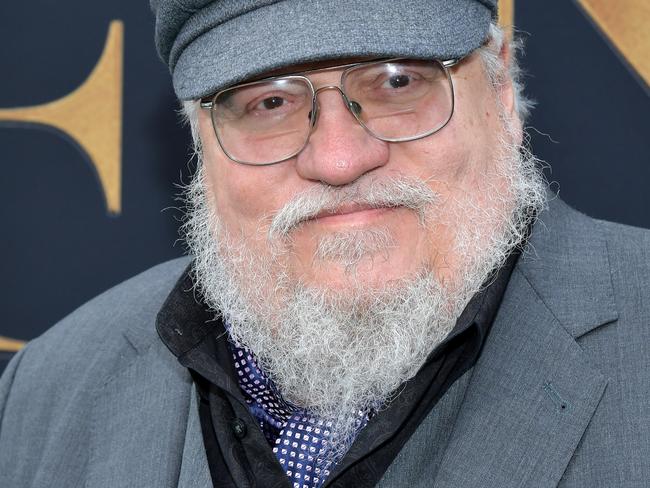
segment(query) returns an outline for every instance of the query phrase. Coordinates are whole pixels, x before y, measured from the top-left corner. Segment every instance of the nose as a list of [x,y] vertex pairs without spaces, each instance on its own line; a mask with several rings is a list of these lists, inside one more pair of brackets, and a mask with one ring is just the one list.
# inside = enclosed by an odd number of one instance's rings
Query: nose
[[387,143],[373,137],[360,125],[346,105],[346,100],[339,87],[334,86],[320,87],[316,92],[319,99],[316,123],[307,145],[296,158],[296,168],[300,176],[304,178],[336,186],[348,184],[365,174],[386,164],[389,158],[389,147]]

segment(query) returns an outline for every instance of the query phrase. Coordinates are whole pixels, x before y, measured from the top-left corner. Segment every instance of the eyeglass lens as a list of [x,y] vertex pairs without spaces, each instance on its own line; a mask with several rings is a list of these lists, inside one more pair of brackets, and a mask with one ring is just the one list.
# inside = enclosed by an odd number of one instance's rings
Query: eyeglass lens
[[[342,80],[342,86],[351,112],[372,135],[382,140],[393,141],[413,140],[433,133],[445,125],[451,116],[453,109],[453,95],[450,81],[444,68],[436,61],[399,60],[358,65],[345,71]],[[298,153],[307,142],[311,131],[311,113],[313,109],[313,88],[303,76],[288,76],[232,88],[219,94],[213,104],[212,119],[220,144],[229,157],[238,161],[253,164],[268,164],[286,159]]]

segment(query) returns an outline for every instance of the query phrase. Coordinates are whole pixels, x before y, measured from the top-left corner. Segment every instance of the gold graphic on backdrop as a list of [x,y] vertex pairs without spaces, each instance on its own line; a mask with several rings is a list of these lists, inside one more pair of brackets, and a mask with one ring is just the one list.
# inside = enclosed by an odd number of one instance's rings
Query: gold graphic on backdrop
[[25,344],[25,342],[0,336],[0,352],[16,352],[20,350]]
[[618,50],[645,81],[650,86],[650,2],[646,0],[578,0],[583,8],[611,41]]
[[102,55],[88,78],[73,92],[57,100],[40,105],[8,109],[0,109],[0,121],[7,121],[50,125],[63,132],[73,139],[86,153],[97,172],[103,191],[107,208],[110,213],[117,214],[121,212],[121,147],[122,113],[123,47],[124,29],[122,21],[111,21],[108,34]]
[[499,2],[498,11],[499,25],[507,29],[511,30],[514,25],[514,0],[503,0]]

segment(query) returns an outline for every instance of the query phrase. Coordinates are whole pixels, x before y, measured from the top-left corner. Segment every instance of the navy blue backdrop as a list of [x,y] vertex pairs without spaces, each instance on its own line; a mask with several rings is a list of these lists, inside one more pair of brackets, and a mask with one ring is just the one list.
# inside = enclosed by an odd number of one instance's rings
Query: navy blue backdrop
[[[0,295],[0,335],[29,341],[91,297],[151,265],[180,255],[184,249],[176,242],[179,212],[174,209],[175,184],[189,175],[189,139],[186,129],[179,127],[175,101],[165,66],[158,60],[153,44],[153,24],[146,1],[118,0],[107,2],[33,0],[32,2],[0,2],[0,108],[35,105],[56,99],[74,90],[84,80],[100,56],[111,19],[123,20],[125,28],[122,167],[122,212],[116,216],[108,216],[95,171],[83,154],[60,133],[46,128],[0,124],[0,166],[2,175],[0,261],[3,286]],[[650,228],[650,193],[646,188],[650,175],[650,142],[647,119],[650,107],[647,86],[635,75],[575,3],[528,0],[517,3],[516,24],[526,34],[526,56],[521,60],[528,74],[527,91],[539,104],[529,123],[534,151],[553,167],[548,176],[565,200],[590,215]],[[0,372],[12,353],[0,352]]]

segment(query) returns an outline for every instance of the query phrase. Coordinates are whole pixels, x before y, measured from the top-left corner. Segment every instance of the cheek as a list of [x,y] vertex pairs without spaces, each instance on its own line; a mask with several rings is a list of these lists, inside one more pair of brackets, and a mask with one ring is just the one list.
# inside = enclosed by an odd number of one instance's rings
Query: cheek
[[495,179],[499,154],[501,127],[496,106],[488,99],[470,95],[470,98],[460,98],[457,104],[455,114],[445,128],[431,136],[418,141],[393,146],[391,156],[397,163],[394,167],[423,179],[440,197],[432,221],[436,223],[432,239],[438,251],[446,249],[451,241],[459,214],[459,202],[480,202],[501,183]]
[[463,139],[463,129],[450,121],[448,125],[439,132],[427,138],[421,140],[394,146],[392,157],[397,163],[393,168],[399,168],[397,171],[416,176],[426,182],[435,191],[444,195],[463,182],[472,168],[473,160],[473,150]]
[[246,236],[260,229],[260,221],[279,207],[283,201],[283,189],[288,186],[284,183],[286,169],[279,166],[258,167],[238,164],[229,160],[217,150],[205,148],[204,153],[204,160],[206,176],[211,189],[216,210],[226,226],[232,231],[236,229],[243,231]]
[[199,122],[199,128],[203,145],[202,152],[204,169],[209,193],[216,212],[228,229],[232,232],[237,224],[241,227],[261,211],[260,200],[255,198],[256,191],[253,170],[257,168],[250,168],[230,161],[220,149],[212,131],[211,123],[208,116],[202,113]]
[[437,169],[436,173],[451,186],[461,189],[475,189],[480,180],[488,177],[493,173],[499,157],[501,144],[499,139],[502,134],[501,123],[497,113],[497,109],[488,103],[477,100],[468,107],[468,103],[463,104],[461,99],[458,116],[443,130],[444,141],[441,145],[441,150],[435,155],[434,164]]
[[264,211],[264,201],[261,195],[266,192],[257,185],[257,178],[245,168],[231,168],[232,164],[228,162],[224,162],[216,169],[216,176],[214,179],[215,193],[218,209],[222,212],[227,212],[235,215],[240,218],[252,219]]

